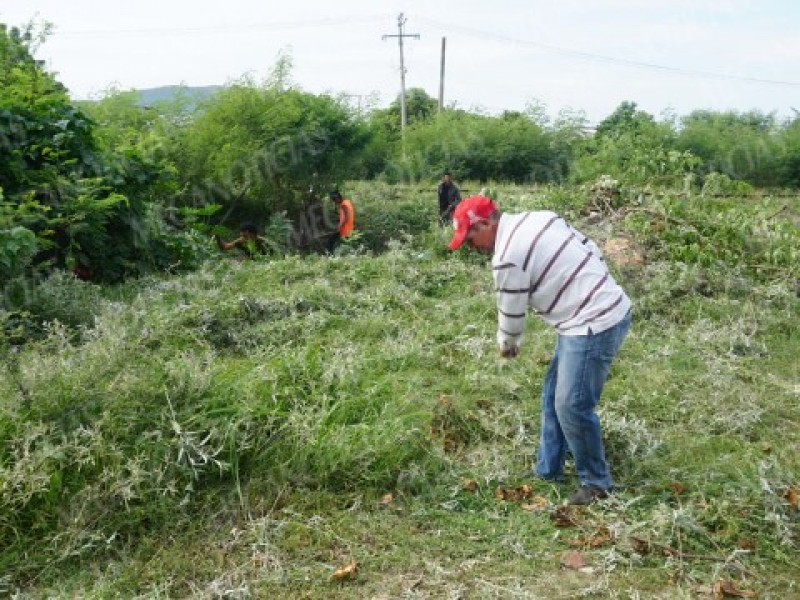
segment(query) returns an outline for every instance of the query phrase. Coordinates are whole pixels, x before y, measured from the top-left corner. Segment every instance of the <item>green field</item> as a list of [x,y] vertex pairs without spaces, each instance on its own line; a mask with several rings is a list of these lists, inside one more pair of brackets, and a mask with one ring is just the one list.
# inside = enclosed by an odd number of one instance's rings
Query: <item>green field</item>
[[[505,208],[555,208],[600,242],[624,237],[644,260],[610,257],[615,274],[634,301],[634,325],[607,384],[600,410],[612,471],[621,489],[608,501],[570,511],[562,506],[577,480],[558,485],[538,481],[530,473],[539,431],[539,391],[555,335],[531,315],[521,354],[514,362],[500,359],[494,345],[495,317],[491,275],[485,258],[444,250],[449,232],[435,227],[398,233],[383,253],[365,252],[354,243],[338,256],[290,256],[246,263],[222,257],[187,275],[151,277],[110,289],[55,276],[39,292],[54,316],[39,339],[18,347],[4,338],[0,405],[0,590],[20,598],[723,598],[725,589],[775,599],[800,598],[800,453],[799,200],[762,195],[745,198],[649,197],[619,209],[589,215],[585,190],[501,188],[498,199]],[[394,205],[384,190],[365,184],[351,188],[364,225],[420,205],[433,217],[432,193],[393,187]],[[336,578],[335,571],[356,561],[354,576]]]

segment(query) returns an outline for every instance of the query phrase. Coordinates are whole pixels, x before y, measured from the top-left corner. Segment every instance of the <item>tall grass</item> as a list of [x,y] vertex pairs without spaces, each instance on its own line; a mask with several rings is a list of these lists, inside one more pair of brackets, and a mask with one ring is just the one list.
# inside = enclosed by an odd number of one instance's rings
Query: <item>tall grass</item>
[[[184,596],[209,597],[261,595],[332,597],[402,596],[416,576],[432,598],[468,592],[477,597],[567,597],[571,594],[647,593],[670,584],[674,597],[723,577],[743,579],[767,594],[797,591],[798,514],[790,492],[800,485],[797,358],[800,346],[796,289],[798,232],[767,217],[774,206],[730,201],[712,215],[705,204],[684,203],[677,226],[707,237],[691,251],[710,256],[679,261],[685,236],[661,237],[657,219],[666,205],[654,201],[643,211],[577,224],[600,240],[623,234],[645,247],[646,265],[614,269],[635,300],[636,322],[608,382],[601,410],[610,461],[621,490],[612,501],[580,513],[578,530],[558,530],[548,518],[495,499],[494,488],[528,482],[554,506],[572,487],[535,483],[530,472],[538,434],[538,393],[554,335],[531,317],[522,356],[510,363],[496,357],[491,279],[485,258],[442,251],[449,232],[432,226],[393,242],[379,255],[289,257],[268,262],[213,261],[191,275],[143,280],[123,295],[75,289],[60,314],[86,317],[51,321],[43,338],[5,352],[0,390],[0,567],[7,589],[43,596]],[[590,550],[594,568],[592,581],[560,577],[554,555],[603,528],[614,540]],[[508,189],[507,205],[563,209],[580,221],[580,194]],[[333,566],[352,558],[362,562],[361,583],[337,588],[326,583]],[[716,255],[714,223],[724,224],[725,250]],[[364,198],[363,211],[382,199]],[[659,574],[667,566],[672,584]]]

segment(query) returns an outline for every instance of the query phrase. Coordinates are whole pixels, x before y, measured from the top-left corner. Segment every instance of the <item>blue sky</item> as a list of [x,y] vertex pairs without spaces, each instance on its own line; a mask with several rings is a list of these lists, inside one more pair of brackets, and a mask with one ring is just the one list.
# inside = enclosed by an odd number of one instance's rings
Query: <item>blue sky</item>
[[397,34],[397,14],[405,13],[407,33],[420,33],[421,39],[405,41],[406,87],[423,87],[433,97],[438,96],[441,38],[447,37],[445,103],[496,113],[505,109],[522,110],[531,102],[543,103],[552,117],[562,110],[583,111],[592,123],[608,115],[621,101],[630,100],[657,117],[667,110],[682,115],[695,109],[775,111],[779,116],[790,116],[800,103],[800,3],[790,0],[677,0],[651,2],[642,0],[497,0],[485,3],[425,0],[375,2],[367,0],[310,1],[206,0],[105,0],[1,0],[0,22],[18,26],[34,18],[53,23],[55,32],[37,52],[77,98],[96,97],[111,85],[125,89],[184,83],[188,85],[223,84],[247,74],[259,79],[267,76],[280,52],[289,53],[293,60],[292,81],[307,91],[353,94],[352,101],[384,106],[397,96],[400,88],[398,41],[380,39],[383,34]]

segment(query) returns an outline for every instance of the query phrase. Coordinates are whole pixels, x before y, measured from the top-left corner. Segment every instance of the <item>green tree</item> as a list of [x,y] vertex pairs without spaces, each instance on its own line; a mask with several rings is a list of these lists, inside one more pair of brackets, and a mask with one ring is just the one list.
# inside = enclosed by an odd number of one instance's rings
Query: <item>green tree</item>
[[648,135],[657,124],[653,116],[646,112],[638,109],[636,102],[624,101],[615,109],[613,113],[604,119],[597,125],[595,134],[597,138],[609,137],[618,138],[625,135]]
[[578,147],[571,175],[572,179],[579,182],[593,181],[602,175],[609,175],[625,184],[684,186],[685,178],[697,168],[698,160],[690,152],[676,150],[674,146],[675,132],[672,120],[657,121],[651,114],[637,109],[636,102],[623,102],[612,114],[598,124],[595,134]]
[[734,179],[741,179],[756,185],[775,185],[779,183],[781,150],[776,144],[778,127],[774,115],[753,111],[741,113],[734,111],[720,112],[701,110],[691,113],[682,119],[681,128],[676,141],[677,149],[689,151],[702,159],[704,172],[720,172]]
[[[367,118],[367,122],[370,133],[370,142],[373,152],[371,156],[365,156],[365,163],[369,166],[367,170],[375,175],[385,169],[389,160],[396,154],[402,154],[401,142],[401,102],[399,94],[387,108],[371,111]],[[415,87],[406,91],[406,126],[411,126],[425,122],[430,122],[438,113],[438,101],[430,96],[424,89]]]
[[[37,235],[40,252],[35,261],[64,265],[79,242],[72,237],[73,209],[86,198],[81,182],[97,178],[99,171],[91,123],[84,113],[70,103],[66,89],[33,58],[31,49],[42,37],[34,34],[32,26],[22,30],[0,24],[0,163],[0,186],[5,196],[0,215],[0,229],[23,227]],[[101,212],[109,210],[109,203],[104,202],[97,208]]]
[[261,220],[276,212],[287,211],[291,216],[302,209],[312,186],[343,180],[358,171],[361,150],[370,137],[364,120],[342,100],[328,95],[314,95],[286,85],[283,76],[279,82],[274,81],[259,85],[246,78],[221,91],[201,105],[200,114],[183,130],[173,159],[178,166],[189,192],[182,200],[196,207],[211,203],[222,204],[225,215],[238,214]]
[[392,179],[418,180],[437,177],[446,168],[460,179],[526,181],[552,181],[556,172],[551,136],[524,114],[512,111],[498,117],[480,115],[458,110],[448,110],[434,119],[418,122],[408,128],[406,139],[406,157],[402,156],[396,149],[389,175]]
[[781,150],[781,158],[778,170],[779,184],[796,188],[800,188],[800,115],[793,120],[787,123],[778,136],[777,145]]
[[[132,107],[128,97],[115,97],[94,109],[104,121],[100,126],[88,113],[93,109],[73,104],[66,90],[32,53],[45,34],[35,35],[31,28],[24,30],[0,26],[0,183],[4,197],[0,210],[0,229],[18,231],[22,227],[35,234],[37,253],[27,260],[40,271],[55,267],[73,269],[82,276],[100,280],[120,280],[127,276],[142,273],[156,266],[151,250],[163,233],[149,209],[163,190],[169,170],[147,146],[149,118]],[[4,243],[17,243],[22,237],[3,235]]]

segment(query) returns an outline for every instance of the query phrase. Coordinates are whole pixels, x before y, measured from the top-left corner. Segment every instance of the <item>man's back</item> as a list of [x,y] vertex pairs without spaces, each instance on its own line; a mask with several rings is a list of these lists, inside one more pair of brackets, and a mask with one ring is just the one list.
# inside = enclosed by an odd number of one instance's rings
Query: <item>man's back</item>
[[[610,274],[597,245],[566,222],[561,216],[549,211],[537,211],[518,214],[504,214],[500,219],[493,260],[493,270],[498,296],[498,307],[507,314],[520,315],[530,305],[545,321],[553,326],[563,335],[583,335],[591,328],[595,333],[611,327],[625,315],[630,307],[630,300]],[[508,330],[512,333],[520,330],[511,319]]]

